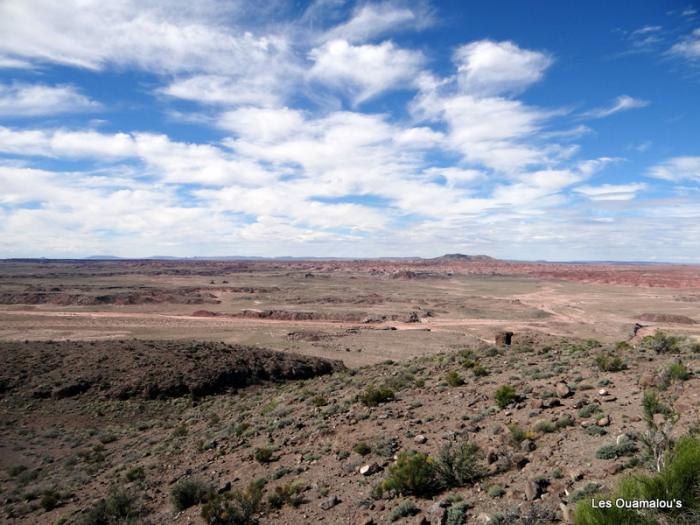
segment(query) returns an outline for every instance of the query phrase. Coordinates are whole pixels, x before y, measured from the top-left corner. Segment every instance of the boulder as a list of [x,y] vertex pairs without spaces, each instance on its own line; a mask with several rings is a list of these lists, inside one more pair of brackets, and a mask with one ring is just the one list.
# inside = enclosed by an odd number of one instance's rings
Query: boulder
[[503,331],[496,334],[495,339],[495,344],[498,346],[510,346],[512,343],[513,332],[509,331]]
[[561,398],[565,398],[571,396],[572,394],[571,390],[566,383],[562,382],[558,382],[555,388],[557,395]]

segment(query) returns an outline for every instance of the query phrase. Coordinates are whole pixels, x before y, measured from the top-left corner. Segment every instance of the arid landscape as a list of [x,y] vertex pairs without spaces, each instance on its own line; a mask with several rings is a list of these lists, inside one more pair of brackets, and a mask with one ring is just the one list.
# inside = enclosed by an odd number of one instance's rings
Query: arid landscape
[[[700,356],[700,268],[692,266],[521,263],[450,254],[436,259],[367,260],[91,261],[5,261],[0,264],[0,521],[7,523],[156,523],[336,523],[340,524],[419,523],[573,523],[578,502],[613,489],[628,473],[653,472],[659,456],[652,441],[663,437],[669,442],[700,432],[700,384],[695,376]],[[698,513],[689,513],[662,523],[697,523]]]

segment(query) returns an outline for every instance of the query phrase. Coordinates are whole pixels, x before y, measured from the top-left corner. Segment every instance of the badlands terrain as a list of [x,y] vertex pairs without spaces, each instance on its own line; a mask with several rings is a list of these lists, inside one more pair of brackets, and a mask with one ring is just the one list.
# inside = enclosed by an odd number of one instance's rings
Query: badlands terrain
[[[673,463],[672,444],[691,442],[700,431],[700,383],[696,376],[700,354],[700,266],[656,265],[520,263],[454,254],[434,259],[363,260],[173,260],[1,261],[0,275],[0,523],[54,524],[149,523],[155,524],[318,523],[358,524],[403,523],[588,523],[581,505],[595,494],[610,494],[628,475],[651,476]],[[700,523],[694,499],[682,511],[619,523]]]

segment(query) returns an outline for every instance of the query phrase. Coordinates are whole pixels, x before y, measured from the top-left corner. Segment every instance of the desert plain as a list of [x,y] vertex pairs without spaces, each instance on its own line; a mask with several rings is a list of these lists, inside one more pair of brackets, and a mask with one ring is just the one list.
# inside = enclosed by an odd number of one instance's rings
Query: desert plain
[[[673,440],[700,430],[700,383],[696,376],[700,354],[700,267],[690,265],[514,262],[454,254],[432,259],[340,260],[5,260],[0,267],[0,523],[213,523],[494,523],[572,523],[577,500],[613,489],[621,478],[639,470],[654,471],[653,454],[645,440],[653,429]],[[431,466],[424,480],[395,484],[400,467],[416,456]],[[445,453],[467,450],[471,462],[461,473],[444,474]],[[651,391],[665,408],[649,417],[641,405]],[[505,387],[512,391],[504,400],[496,393]]]

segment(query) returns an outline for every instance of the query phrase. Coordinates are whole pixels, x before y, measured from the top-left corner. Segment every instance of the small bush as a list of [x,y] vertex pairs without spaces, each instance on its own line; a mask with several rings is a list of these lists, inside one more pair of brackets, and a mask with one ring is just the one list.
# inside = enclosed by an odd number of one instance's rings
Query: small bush
[[140,467],[135,467],[126,472],[125,478],[130,482],[139,481],[145,479],[145,472],[142,466],[138,466]]
[[353,448],[353,451],[362,456],[368,455],[371,451],[371,449],[370,445],[363,441],[359,441],[361,442],[356,443]]
[[623,370],[626,368],[624,361],[618,356],[606,353],[601,353],[595,357],[595,362],[598,367],[601,371],[608,372],[615,372]]
[[420,509],[410,500],[404,500],[395,507],[390,513],[387,518],[389,522],[393,522],[397,521],[402,518],[407,517],[413,516],[419,513]]
[[654,417],[655,414],[661,414],[666,417],[670,417],[673,416],[673,411],[669,406],[663,403],[656,392],[652,391],[646,391],[643,396],[642,405],[644,420],[650,428],[655,428]]
[[486,491],[489,496],[493,498],[497,498],[503,496],[505,493],[505,489],[499,485],[495,484],[487,487]]
[[207,525],[252,525],[256,523],[255,515],[258,511],[262,497],[262,489],[263,483],[255,482],[249,485],[245,490],[228,492],[220,495],[213,496],[202,508],[201,515]]
[[675,380],[678,381],[684,381],[690,378],[692,374],[684,363],[680,362],[675,362],[670,365],[666,370],[664,375],[671,381]]
[[546,433],[550,433],[554,432],[557,428],[555,424],[552,421],[543,419],[544,420],[538,420],[535,424],[533,428],[535,432]]
[[557,429],[561,429],[566,427],[575,425],[575,421],[573,417],[569,414],[564,414],[558,418],[555,423]]
[[304,501],[303,495],[304,487],[301,483],[295,481],[275,487],[274,492],[268,496],[268,503],[273,508],[279,509],[286,505],[297,507],[303,503]]
[[510,404],[516,400],[517,396],[515,388],[510,385],[502,385],[496,390],[495,395],[495,399],[497,404],[499,408],[503,409]]
[[464,380],[461,375],[457,372],[453,370],[447,373],[446,377],[446,381],[449,386],[454,387],[462,386],[464,384]]
[[319,394],[313,397],[311,401],[312,405],[316,407],[322,407],[327,405],[328,403],[327,399],[323,396],[323,395]]
[[578,415],[583,418],[587,418],[591,417],[595,414],[602,414],[602,410],[600,406],[596,403],[592,403],[584,407],[579,410]]
[[675,353],[680,351],[681,338],[675,336],[671,336],[661,331],[657,331],[654,335],[644,337],[641,344],[642,348],[653,350],[656,354]]
[[196,479],[181,479],[171,488],[171,500],[176,511],[180,512],[195,505],[206,502],[213,492],[213,488],[208,484]]
[[453,442],[446,443],[440,450],[437,460],[434,465],[436,478],[441,488],[452,488],[465,486],[472,483],[481,477],[483,473],[482,467],[479,463],[479,450],[478,446],[468,441],[463,441],[459,445]]
[[607,432],[604,428],[597,425],[591,425],[586,428],[586,433],[591,436],[600,436],[605,435],[608,433]]
[[87,511],[82,521],[82,525],[110,525],[114,524],[123,525],[136,525],[139,521],[140,510],[136,507],[136,499],[129,493],[113,488],[107,498],[101,500],[95,505]]
[[469,508],[469,504],[466,502],[456,502],[450,506],[447,510],[445,521],[445,525],[462,525],[466,524],[467,516],[467,512]]
[[660,510],[648,509],[641,511],[633,509],[618,508],[614,505],[610,508],[593,508],[590,496],[580,499],[575,510],[575,525],[642,525],[662,523],[684,524],[697,523],[697,517],[700,510],[700,440],[690,435],[681,439],[674,448],[660,473],[649,476],[636,474],[627,477],[620,481],[614,494],[600,494],[596,499],[614,500],[621,498],[627,501],[643,500],[649,501],[656,500],[670,501],[677,500],[681,502],[680,507]]
[[489,372],[485,367],[478,363],[472,368],[472,372],[475,377],[482,377],[486,376],[490,373]]
[[60,501],[61,497],[60,493],[53,489],[50,489],[43,492],[40,501],[40,505],[44,511],[48,511],[52,510],[57,507]]
[[402,495],[428,496],[434,493],[437,487],[435,467],[431,458],[426,454],[413,451],[405,451],[400,453],[396,462],[389,467],[388,474],[383,483],[383,488],[387,490],[393,490]]
[[596,458],[605,460],[614,459],[623,456],[628,456],[634,454],[638,450],[635,444],[627,439],[618,444],[606,445],[598,449],[595,454]]
[[14,478],[18,476],[24,472],[28,470],[28,469],[29,468],[24,465],[18,464],[20,465],[15,465],[11,467],[8,469],[8,473],[10,477]]
[[531,432],[526,430],[521,427],[516,423],[508,424],[509,438],[510,441],[513,446],[517,446],[526,439],[534,439],[535,435]]
[[258,462],[262,464],[269,463],[273,460],[273,455],[274,451],[268,447],[262,447],[260,448],[256,448],[254,454],[254,459]]
[[366,389],[359,397],[360,402],[366,406],[371,407],[375,407],[382,403],[384,403],[393,400],[395,394],[393,390],[387,386],[379,387],[370,384]]

